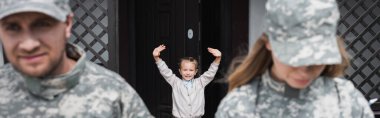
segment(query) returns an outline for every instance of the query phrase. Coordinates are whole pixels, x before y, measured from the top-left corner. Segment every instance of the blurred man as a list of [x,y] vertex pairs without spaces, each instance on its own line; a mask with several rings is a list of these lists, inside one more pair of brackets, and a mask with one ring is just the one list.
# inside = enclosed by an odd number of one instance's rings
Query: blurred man
[[34,117],[99,117],[103,118],[120,117],[128,118],[131,117],[152,117],[142,100],[132,87],[124,81],[122,77],[115,73],[86,60],[85,52],[78,46],[68,43],[71,32],[73,15],[68,4],[69,0],[0,0],[0,39],[3,44],[6,56],[10,63],[0,68],[0,117],[17,118]]

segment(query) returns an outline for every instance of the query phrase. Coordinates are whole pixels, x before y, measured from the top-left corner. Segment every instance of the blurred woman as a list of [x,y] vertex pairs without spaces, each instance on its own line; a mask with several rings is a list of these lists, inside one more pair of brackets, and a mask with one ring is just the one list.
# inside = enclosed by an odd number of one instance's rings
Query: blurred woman
[[348,66],[348,59],[342,41],[336,37],[336,29],[339,17],[339,12],[335,0],[268,0],[266,7],[267,12],[266,19],[266,30],[243,61],[229,77],[229,92],[219,106],[216,115],[217,118],[254,118],[258,117],[267,118],[327,118],[331,117],[336,118],[373,118],[374,116],[365,98],[353,85],[350,81],[339,77],[342,77],[344,69]]

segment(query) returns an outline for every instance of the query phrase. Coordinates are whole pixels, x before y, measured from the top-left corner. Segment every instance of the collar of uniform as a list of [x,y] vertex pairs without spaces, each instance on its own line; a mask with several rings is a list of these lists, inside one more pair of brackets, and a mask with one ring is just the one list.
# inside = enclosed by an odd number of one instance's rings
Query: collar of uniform
[[[66,52],[69,53],[79,53],[79,58],[73,69],[67,73],[61,75],[49,77],[41,78],[36,78],[28,77],[23,75],[26,81],[26,86],[31,93],[40,97],[50,100],[52,100],[59,95],[59,94],[64,92],[78,84],[80,75],[83,70],[84,70],[85,64],[85,58],[86,58],[84,50],[80,48],[80,47],[73,44],[68,44],[67,48],[73,48],[72,52],[68,51]],[[67,54],[70,55],[76,55],[74,54]]]
[[285,89],[285,83],[280,82],[276,81],[273,79],[272,78],[270,75],[270,71],[269,70],[265,72],[262,76],[262,81],[264,86],[267,87],[268,87],[277,92],[284,93]]
[[270,72],[268,69],[262,76],[262,82],[265,87],[272,89],[272,90],[285,96],[285,97],[296,98],[301,98],[305,97],[305,93],[306,94],[311,90],[309,89],[319,87],[322,81],[323,80],[318,78],[314,80],[313,81],[307,88],[303,89],[296,89],[291,87],[285,83],[277,81],[276,81],[270,76]]

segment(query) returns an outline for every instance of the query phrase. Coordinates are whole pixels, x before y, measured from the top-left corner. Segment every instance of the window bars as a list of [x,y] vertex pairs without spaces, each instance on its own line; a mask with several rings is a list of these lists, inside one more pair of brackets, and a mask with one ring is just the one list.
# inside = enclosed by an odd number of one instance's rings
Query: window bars
[[72,32],[72,36],[69,41],[82,47],[86,51],[87,59],[100,65],[107,67],[109,66],[108,64],[110,53],[107,46],[110,46],[108,36],[109,32],[107,28],[108,28],[108,19],[107,8],[108,8],[107,4],[107,0],[70,0],[70,5],[74,13],[74,20]]
[[380,31],[380,0],[337,0],[340,9],[341,15],[341,19],[338,26],[338,34],[345,39],[346,48],[348,52],[351,56],[351,60],[350,67],[344,72],[346,73],[345,77],[351,80],[358,89],[364,94],[367,99],[380,97]]

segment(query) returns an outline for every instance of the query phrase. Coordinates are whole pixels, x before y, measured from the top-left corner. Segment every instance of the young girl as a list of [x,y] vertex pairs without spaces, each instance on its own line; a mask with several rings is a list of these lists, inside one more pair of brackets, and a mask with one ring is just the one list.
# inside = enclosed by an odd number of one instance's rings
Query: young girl
[[364,97],[354,86],[349,80],[339,78],[349,63],[342,41],[337,40],[336,35],[337,22],[339,18],[339,12],[335,0],[268,0],[266,6],[267,13],[266,20],[267,29],[260,39],[256,43],[245,59],[228,78],[229,84],[229,92],[225,98],[221,101],[216,114],[216,118],[374,118],[373,113],[370,108],[368,103]]
[[161,74],[164,78],[172,87],[172,92],[173,106],[172,113],[175,117],[184,118],[182,117],[191,118],[200,118],[204,113],[205,102],[204,93],[205,86],[213,80],[216,73],[218,69],[218,66],[221,60],[221,53],[218,49],[208,48],[208,50],[215,58],[215,59],[208,70],[198,78],[193,79],[198,70],[197,68],[198,64],[195,58],[190,57],[186,57],[181,59],[179,65],[179,71],[183,79],[178,78],[177,76],[173,74],[172,70],[168,68],[164,61],[159,57],[161,51],[165,50],[166,47],[163,45],[156,47],[153,52],[153,56],[156,62],[158,68]]

